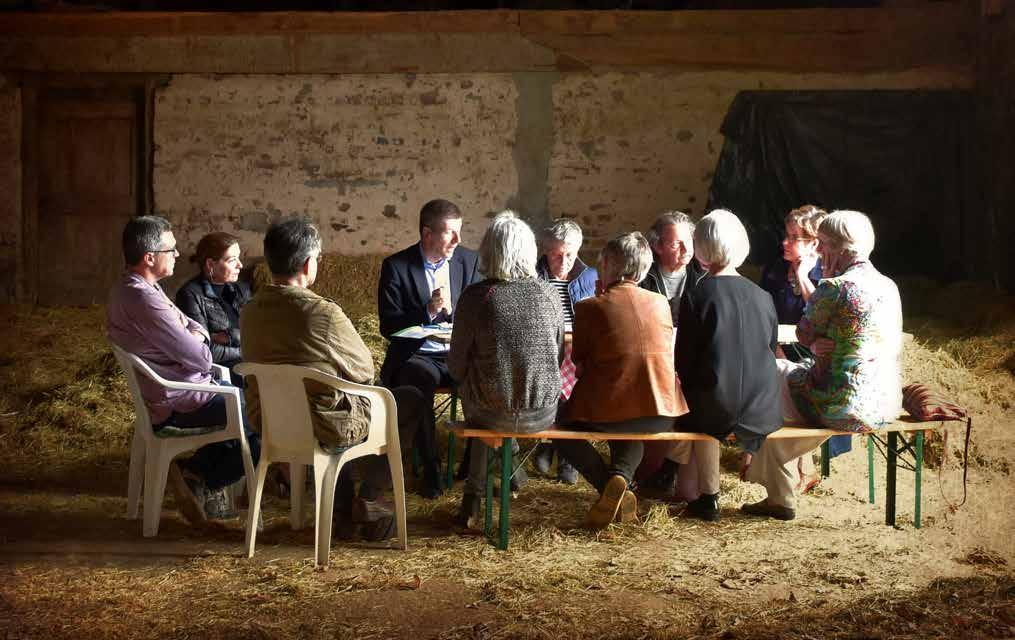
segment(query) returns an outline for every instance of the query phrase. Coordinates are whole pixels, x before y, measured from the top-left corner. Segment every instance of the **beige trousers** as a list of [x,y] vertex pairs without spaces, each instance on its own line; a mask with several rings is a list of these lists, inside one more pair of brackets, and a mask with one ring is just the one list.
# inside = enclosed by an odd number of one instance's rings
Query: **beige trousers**
[[[794,489],[799,479],[798,464],[797,460],[800,456],[809,455],[826,440],[829,436],[818,436],[811,438],[776,439],[767,438],[758,452],[754,453],[745,480],[763,485],[768,493],[768,503],[795,509],[796,500]],[[797,410],[790,395],[787,380],[788,374],[802,365],[778,358],[777,364],[780,375],[782,391],[782,409],[784,423],[805,426],[803,418]]]
[[706,441],[677,441],[666,457],[679,464],[688,464],[693,453],[697,464],[698,476],[698,488],[701,494],[719,494],[720,480],[720,448],[718,440],[710,438]]

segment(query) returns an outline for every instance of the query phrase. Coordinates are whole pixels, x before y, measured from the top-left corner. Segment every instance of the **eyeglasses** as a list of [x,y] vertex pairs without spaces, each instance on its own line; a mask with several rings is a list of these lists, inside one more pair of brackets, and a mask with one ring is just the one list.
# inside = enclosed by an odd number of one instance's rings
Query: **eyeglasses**
[[150,253],[171,253],[178,254],[178,251],[176,246],[173,247],[168,249],[158,250],[154,250],[148,252]]

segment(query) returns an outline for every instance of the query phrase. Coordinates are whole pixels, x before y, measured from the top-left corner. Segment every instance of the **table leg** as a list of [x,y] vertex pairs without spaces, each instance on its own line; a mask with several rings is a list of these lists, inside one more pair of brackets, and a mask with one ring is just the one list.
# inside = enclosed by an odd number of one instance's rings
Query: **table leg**
[[898,432],[893,431],[888,433],[887,456],[886,497],[886,525],[895,526],[896,522],[896,480],[898,449]]
[[508,536],[510,512],[511,488],[511,479],[513,468],[512,454],[513,438],[504,438],[501,446],[502,458],[501,508],[500,513],[500,523],[498,549],[503,550],[508,549]]
[[920,430],[915,434],[915,462],[914,466],[915,474],[915,500],[914,525],[917,529],[921,528],[922,477],[923,456],[924,444],[924,431]]
[[875,487],[874,464],[874,449],[875,449],[873,437],[874,436],[868,435],[866,439],[867,441],[867,451],[868,465],[869,503],[874,505],[875,499]]
[[[454,477],[455,449],[456,439],[454,433],[449,431],[448,440],[448,453],[446,471],[446,486],[450,489],[454,484]],[[452,392],[451,397],[450,419],[452,423],[457,422],[457,393]]]
[[[494,461],[495,457],[493,448],[486,446],[486,459],[487,463],[486,474],[485,524],[484,530],[487,537],[492,536],[492,522],[494,491]],[[472,446],[485,446],[478,442],[474,442]]]
[[821,474],[822,478],[828,478],[830,475],[830,460],[829,443],[827,439],[821,446]]

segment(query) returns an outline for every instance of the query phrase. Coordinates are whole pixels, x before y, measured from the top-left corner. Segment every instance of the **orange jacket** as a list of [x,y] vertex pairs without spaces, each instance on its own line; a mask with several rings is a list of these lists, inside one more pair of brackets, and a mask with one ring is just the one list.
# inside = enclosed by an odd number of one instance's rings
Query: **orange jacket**
[[633,282],[620,282],[610,286],[604,294],[584,300],[575,305],[575,312],[572,359],[578,368],[579,378],[565,412],[565,421],[612,422],[651,416],[679,416],[689,412],[674,371],[674,347],[672,318],[669,305],[664,296],[640,288]]

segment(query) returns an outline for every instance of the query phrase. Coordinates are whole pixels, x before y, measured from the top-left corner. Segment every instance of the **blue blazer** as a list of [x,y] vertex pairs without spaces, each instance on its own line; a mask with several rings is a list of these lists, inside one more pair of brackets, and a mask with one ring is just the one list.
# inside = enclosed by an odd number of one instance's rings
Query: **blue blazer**
[[[420,348],[424,341],[419,339],[391,338],[392,334],[408,327],[431,322],[426,309],[430,296],[419,242],[385,259],[382,264],[378,288],[378,310],[381,335],[390,341],[380,373],[381,384],[389,386],[400,367]],[[452,309],[456,309],[460,295],[467,286],[482,279],[478,267],[478,253],[459,245],[449,260],[449,273]],[[434,321],[454,321],[443,313]]]

